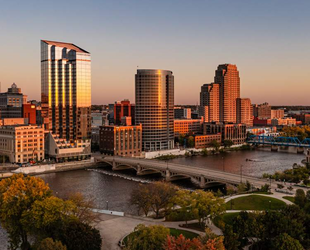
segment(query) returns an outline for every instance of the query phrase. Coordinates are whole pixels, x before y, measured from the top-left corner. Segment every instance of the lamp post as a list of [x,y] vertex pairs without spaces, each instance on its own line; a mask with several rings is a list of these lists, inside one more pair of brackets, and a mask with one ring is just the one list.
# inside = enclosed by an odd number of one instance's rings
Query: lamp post
[[109,204],[108,206],[109,202],[107,200],[106,203],[107,210],[109,210]]
[[271,201],[269,199],[269,210],[271,210]]

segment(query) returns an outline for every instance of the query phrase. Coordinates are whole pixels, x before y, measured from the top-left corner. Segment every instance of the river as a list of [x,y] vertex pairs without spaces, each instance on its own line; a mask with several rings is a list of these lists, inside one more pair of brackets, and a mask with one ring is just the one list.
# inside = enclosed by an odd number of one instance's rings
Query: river
[[[109,167],[104,167],[94,170],[82,170],[45,174],[37,176],[41,178],[48,183],[54,194],[65,199],[71,193],[80,192],[86,197],[92,197],[97,208],[105,209],[108,208],[115,211],[123,211],[129,213],[136,213],[135,209],[129,205],[129,198],[132,191],[137,188],[140,182],[144,183],[160,179],[160,176],[150,176],[136,177],[134,172],[130,171],[113,172]],[[305,157],[304,155],[255,150],[256,151],[236,151],[224,153],[219,155],[184,157],[178,158],[168,161],[168,166],[170,162],[182,164],[190,166],[200,166],[208,168],[240,174],[242,164],[242,174],[259,177],[264,173],[270,173],[291,168],[294,163],[300,164]],[[7,238],[5,232],[0,229],[0,249],[6,250]],[[195,188],[188,181],[178,182],[180,186]]]

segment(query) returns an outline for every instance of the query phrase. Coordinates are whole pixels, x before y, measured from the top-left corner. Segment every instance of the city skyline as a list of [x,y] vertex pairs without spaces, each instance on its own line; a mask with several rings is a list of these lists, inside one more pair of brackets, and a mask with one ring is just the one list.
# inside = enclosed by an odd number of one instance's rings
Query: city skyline
[[[155,6],[143,1],[126,2],[119,4],[108,1],[101,3],[97,1],[90,2],[86,10],[77,4],[73,6],[70,2],[62,3],[62,9],[58,10],[57,4],[31,1],[27,3],[21,2],[19,4],[7,2],[0,11],[1,32],[2,36],[0,78],[2,90],[6,89],[15,81],[31,99],[40,100],[40,65],[37,60],[40,55],[38,45],[41,39],[76,43],[92,52],[92,104],[104,104],[125,99],[134,100],[134,76],[136,69],[166,69],[174,72],[175,80],[175,104],[194,104],[199,103],[200,86],[213,80],[215,65],[229,63],[238,65],[242,87],[241,96],[251,97],[252,103],[262,103],[266,101],[273,105],[308,105],[308,96],[310,76],[308,70],[300,70],[300,65],[307,65],[310,50],[308,45],[310,37],[306,30],[310,21],[307,11],[310,6],[309,1],[300,1],[298,5],[290,1],[261,1],[257,3],[249,3],[240,0],[232,2],[197,1],[196,5],[183,1],[179,2],[173,1],[165,2],[165,9],[160,3]],[[33,15],[34,9],[41,15]],[[48,22],[52,16],[55,22]],[[76,15],[86,17],[76,19]]]

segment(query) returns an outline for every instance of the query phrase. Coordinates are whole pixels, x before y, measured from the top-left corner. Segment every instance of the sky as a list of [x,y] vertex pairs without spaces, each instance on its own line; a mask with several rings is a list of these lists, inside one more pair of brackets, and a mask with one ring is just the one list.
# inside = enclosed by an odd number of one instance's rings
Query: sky
[[251,98],[252,103],[268,102],[273,105],[310,105],[310,14],[310,0],[155,0],[111,0],[67,1],[0,0],[0,83],[4,92],[14,81],[30,99],[40,100],[40,39],[74,43],[92,54],[92,104],[112,103],[118,100],[129,99],[134,103],[134,78],[137,68],[148,68],[172,70],[175,77],[175,104],[198,104],[201,84],[213,82],[215,70],[219,64],[228,63],[236,64],[240,73],[241,83],[241,97]]

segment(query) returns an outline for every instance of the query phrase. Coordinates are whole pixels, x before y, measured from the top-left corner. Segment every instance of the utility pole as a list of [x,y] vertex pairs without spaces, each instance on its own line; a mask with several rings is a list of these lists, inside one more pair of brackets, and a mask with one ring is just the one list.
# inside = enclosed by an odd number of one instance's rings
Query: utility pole
[[243,166],[244,165],[240,165],[240,172],[241,182],[242,184],[242,172],[243,168],[242,170]]

